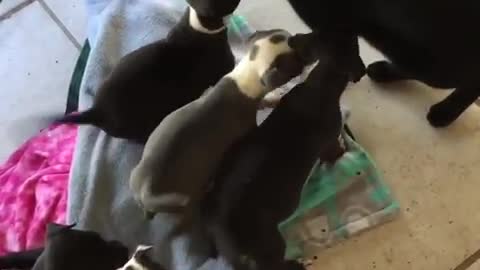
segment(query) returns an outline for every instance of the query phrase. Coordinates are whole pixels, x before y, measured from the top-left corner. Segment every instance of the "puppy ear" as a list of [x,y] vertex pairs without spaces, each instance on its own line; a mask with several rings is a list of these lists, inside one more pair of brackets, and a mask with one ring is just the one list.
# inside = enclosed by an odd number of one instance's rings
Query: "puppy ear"
[[59,233],[72,229],[72,228],[77,225],[75,223],[70,225],[64,225],[53,223],[49,223],[47,226],[47,236],[52,236]]

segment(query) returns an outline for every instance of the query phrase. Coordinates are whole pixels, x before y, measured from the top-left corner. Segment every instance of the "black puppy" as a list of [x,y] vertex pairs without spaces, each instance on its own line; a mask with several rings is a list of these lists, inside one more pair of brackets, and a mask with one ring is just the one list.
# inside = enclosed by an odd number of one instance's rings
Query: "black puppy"
[[288,0],[303,20],[313,29],[319,29],[345,33],[363,37],[376,48],[386,55],[390,61],[381,61],[371,64],[367,70],[369,77],[378,82],[390,82],[411,79],[418,80],[436,88],[457,88],[447,98],[431,107],[427,117],[432,126],[441,127],[449,125],[461,115],[465,109],[475,101],[480,94],[480,77],[478,71],[480,64],[480,28],[478,28],[478,15],[480,11],[480,1],[470,0],[395,0],[389,1],[367,0]]
[[99,88],[93,107],[79,114],[67,116],[59,121],[65,123],[92,124],[102,129],[111,136],[129,139],[144,143],[150,134],[166,115],[197,98],[209,87],[213,85],[224,75],[233,69],[235,62],[227,38],[227,31],[223,21],[224,17],[232,13],[238,5],[239,0],[230,0],[219,3],[215,0],[189,0],[191,6],[185,13],[178,24],[172,29],[166,38],[138,49],[123,57],[117,66]]
[[114,270],[120,267],[128,261],[128,249],[120,243],[116,241],[106,241],[100,237],[98,233],[90,231],[82,231],[72,229],[73,225],[67,226],[52,224],[47,225],[46,243],[44,248],[10,254],[0,258],[0,269],[22,269],[45,270],[62,270],[66,269],[73,270],[83,270],[87,269],[94,270]]
[[208,219],[223,226],[240,254],[249,255],[256,263],[259,269],[303,269],[297,262],[284,262],[285,245],[276,225],[287,218],[298,205],[301,189],[313,165],[318,158],[325,161],[332,162],[341,155],[338,139],[342,126],[342,115],[340,109],[339,100],[352,74],[350,49],[351,43],[357,41],[347,36],[340,38],[337,34],[333,37],[315,34],[293,36],[290,41],[290,46],[298,51],[305,51],[305,56],[319,61],[304,83],[298,85],[282,98],[279,104],[269,117],[255,130],[231,149],[222,163],[214,180],[214,188],[208,196],[203,208]]

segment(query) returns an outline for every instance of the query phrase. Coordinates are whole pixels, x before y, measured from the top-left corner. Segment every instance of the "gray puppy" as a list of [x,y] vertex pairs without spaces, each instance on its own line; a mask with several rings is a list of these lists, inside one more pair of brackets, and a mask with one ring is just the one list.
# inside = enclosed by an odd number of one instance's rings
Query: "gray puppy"
[[156,212],[177,213],[184,220],[191,216],[193,208],[206,192],[212,175],[227,149],[237,140],[256,126],[256,115],[258,104],[265,94],[282,85],[300,74],[305,66],[301,57],[287,44],[291,34],[283,30],[258,31],[250,38],[251,46],[249,52],[231,72],[226,75],[204,95],[167,116],[154,131],[147,141],[141,161],[132,171],[130,185],[135,199],[143,209],[147,217],[152,218]]

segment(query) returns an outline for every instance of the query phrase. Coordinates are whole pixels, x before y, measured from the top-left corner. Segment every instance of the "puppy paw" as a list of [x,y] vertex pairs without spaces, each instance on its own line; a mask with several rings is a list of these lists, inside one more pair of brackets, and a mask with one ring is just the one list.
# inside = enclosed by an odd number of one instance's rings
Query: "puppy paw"
[[369,78],[376,82],[383,83],[393,82],[396,81],[405,79],[405,76],[400,73],[392,64],[386,61],[377,61],[367,67],[367,71],[366,71]]
[[433,105],[430,109],[427,115],[427,119],[432,126],[438,128],[445,127],[449,125],[453,122],[458,118],[458,116],[451,108],[439,103],[440,104]]

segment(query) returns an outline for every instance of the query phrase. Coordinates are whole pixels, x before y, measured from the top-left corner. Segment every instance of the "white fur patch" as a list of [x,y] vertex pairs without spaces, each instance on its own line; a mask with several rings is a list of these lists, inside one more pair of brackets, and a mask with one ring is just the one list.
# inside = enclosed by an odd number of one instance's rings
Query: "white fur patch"
[[156,212],[156,209],[163,207],[184,207],[189,203],[190,199],[188,196],[180,193],[171,193],[154,196],[151,192],[150,185],[144,185],[142,188],[142,204],[145,210],[152,212]]
[[284,93],[283,90],[284,89],[278,88],[273,91],[266,94],[260,104],[260,107],[261,109],[266,108],[273,108],[277,106],[281,99]]
[[160,205],[177,206],[186,206],[188,203],[190,199],[188,196],[178,193],[169,193],[160,196],[154,199],[155,203],[156,204]]
[[270,67],[276,58],[280,55],[292,51],[292,49],[288,44],[288,40],[277,43],[272,43],[269,38],[274,35],[283,34],[287,36],[291,36],[288,32],[280,30],[257,40],[250,46],[253,48],[255,44],[258,48],[256,56],[254,60],[250,60],[250,52],[245,55],[234,69],[234,70],[226,75],[235,81],[242,92],[246,95],[252,98],[256,98],[264,96],[268,91],[261,82],[261,79],[264,74]]
[[152,248],[152,246],[139,245],[134,253],[131,257],[129,261],[123,266],[122,267],[117,269],[118,270],[125,270],[130,267],[131,268],[135,270],[149,270],[138,262],[135,258],[136,253],[140,251],[144,251]]
[[139,245],[136,250],[135,253],[140,252],[138,251],[143,251],[148,250],[154,247],[150,246],[144,245]]
[[143,266],[139,263],[137,261],[133,256],[123,267],[116,269],[119,270],[125,270],[129,267],[135,270],[148,270],[147,268]]
[[198,15],[196,11],[191,7],[189,7],[189,22],[191,27],[195,30],[202,33],[209,34],[217,34],[223,31],[226,27],[225,25],[222,27],[221,28],[212,30],[208,29],[202,25],[198,17]]

